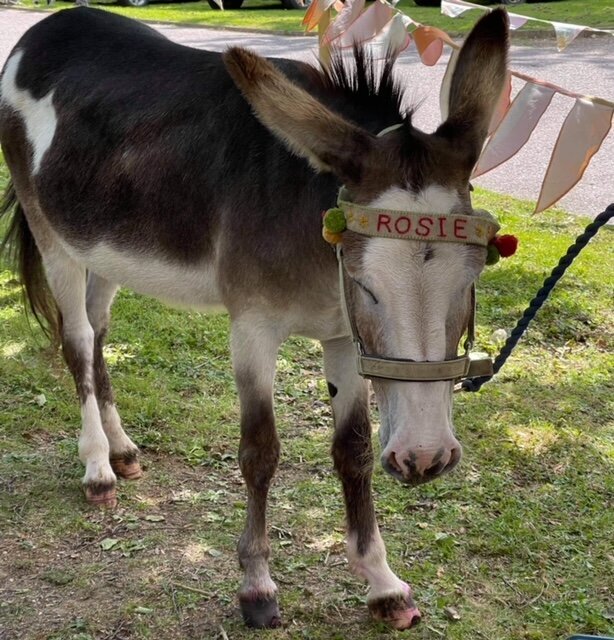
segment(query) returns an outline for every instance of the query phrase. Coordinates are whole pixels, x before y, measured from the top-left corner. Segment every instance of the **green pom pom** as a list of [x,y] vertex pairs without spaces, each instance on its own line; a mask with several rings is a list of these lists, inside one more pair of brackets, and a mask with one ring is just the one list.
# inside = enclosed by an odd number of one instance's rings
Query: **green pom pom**
[[346,220],[344,212],[338,208],[332,208],[327,211],[324,217],[324,225],[326,229],[332,233],[342,233],[346,228]]
[[494,244],[489,244],[487,247],[487,254],[486,265],[493,265],[499,262],[500,258],[500,252]]

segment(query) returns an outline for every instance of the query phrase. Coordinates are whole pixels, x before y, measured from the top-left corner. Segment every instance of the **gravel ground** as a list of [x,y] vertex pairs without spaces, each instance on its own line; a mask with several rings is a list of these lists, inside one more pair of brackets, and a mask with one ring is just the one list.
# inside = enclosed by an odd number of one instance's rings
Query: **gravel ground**
[[[557,53],[554,37],[513,46],[511,52],[511,67],[537,78],[549,80],[570,90],[614,100],[614,36],[578,38],[564,53]],[[527,145],[512,160],[475,181],[480,185],[495,191],[535,201],[562,122],[573,104],[572,99],[557,95]],[[168,37],[185,45],[220,51],[231,45],[248,46],[265,55],[315,60],[316,40],[312,37],[287,37],[271,34],[252,33],[170,25],[153,25]],[[614,132],[611,131],[580,182],[559,204],[572,213],[594,216],[614,200]],[[408,98],[413,104],[421,104],[415,119],[416,125],[432,131],[438,124],[438,90],[445,67],[446,56],[433,68],[426,67],[418,61],[414,47],[410,47],[401,57],[400,68],[409,85]],[[45,13],[0,8],[0,62],[4,62],[11,49],[25,30],[45,17]]]

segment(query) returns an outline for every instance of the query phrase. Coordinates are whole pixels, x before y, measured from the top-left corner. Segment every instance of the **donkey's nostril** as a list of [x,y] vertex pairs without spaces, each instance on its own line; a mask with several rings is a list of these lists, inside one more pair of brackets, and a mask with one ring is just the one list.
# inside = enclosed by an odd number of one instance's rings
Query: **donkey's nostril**
[[388,463],[392,469],[393,469],[399,473],[402,474],[402,470],[396,459],[396,456],[394,451],[389,454],[388,459]]
[[440,461],[425,470],[424,475],[426,477],[434,477],[440,474],[446,465],[441,459]]
[[451,450],[451,454],[450,458],[448,462],[445,466],[445,470],[448,471],[452,469],[457,465],[461,458],[462,454],[462,450],[460,447],[456,447]]

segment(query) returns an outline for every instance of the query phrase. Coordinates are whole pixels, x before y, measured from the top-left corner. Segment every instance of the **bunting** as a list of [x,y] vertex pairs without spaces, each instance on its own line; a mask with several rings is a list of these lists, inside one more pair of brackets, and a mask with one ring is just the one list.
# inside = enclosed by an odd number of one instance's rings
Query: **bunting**
[[[557,94],[573,99],[574,103],[560,131],[543,180],[535,211],[540,212],[551,206],[572,189],[582,177],[591,159],[600,148],[611,128],[614,117],[614,103],[598,98],[570,92],[564,88],[526,75],[516,71],[511,71],[490,123],[488,140],[474,170],[473,177],[485,174],[512,158],[527,142]],[[358,44],[367,47],[375,60],[385,56],[389,50],[402,51],[413,41],[424,65],[433,66],[440,60],[445,44],[452,49],[440,90],[440,104],[442,119],[447,118],[450,84],[460,47],[442,30],[418,23],[384,0],[377,0],[365,10],[365,0],[347,0],[344,5],[338,0],[313,0],[304,20],[307,30],[320,26],[321,58],[325,61],[331,48],[344,50]],[[557,35],[557,46],[561,52],[587,27],[550,21]],[[489,9],[463,0],[442,0],[442,13],[455,17],[471,9]],[[513,28],[520,28],[531,18],[509,14]],[[512,78],[524,84],[512,102]],[[332,11],[338,12],[335,19],[330,21]]]
[[[598,29],[591,27],[557,22],[516,14],[508,11],[510,22],[510,28],[513,30],[519,29],[528,22],[536,22],[550,25],[554,30],[556,38],[557,49],[562,52],[568,45],[572,43],[579,34],[585,31],[606,33],[610,35],[614,35],[614,30]],[[460,16],[466,12],[473,9],[479,9],[483,11],[491,11],[488,7],[462,0],[441,0],[441,13],[449,17],[455,18]]]

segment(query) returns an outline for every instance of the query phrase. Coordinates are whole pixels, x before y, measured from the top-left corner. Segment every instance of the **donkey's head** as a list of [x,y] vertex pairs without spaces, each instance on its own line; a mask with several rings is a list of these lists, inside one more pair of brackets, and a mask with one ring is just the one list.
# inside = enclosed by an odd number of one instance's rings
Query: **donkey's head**
[[[226,67],[261,121],[293,151],[307,159],[316,170],[333,172],[345,186],[346,199],[367,207],[427,214],[459,214],[472,217],[469,178],[484,142],[491,116],[501,93],[506,73],[508,16],[501,10],[494,10],[479,21],[463,45],[451,82],[447,120],[431,135],[413,128],[409,117],[404,118],[401,126],[378,137],[337,115],[286,78],[268,62],[245,50],[233,49],[226,54]],[[485,264],[486,248],[472,244],[406,240],[367,236],[347,230],[343,235],[342,246],[348,310],[365,353],[384,358],[438,362],[455,358],[461,338],[468,325],[472,308],[472,286]],[[461,447],[454,435],[451,417],[453,381],[409,382],[375,378],[373,384],[381,416],[382,463],[387,471],[402,481],[418,484],[453,468],[461,457]]]

